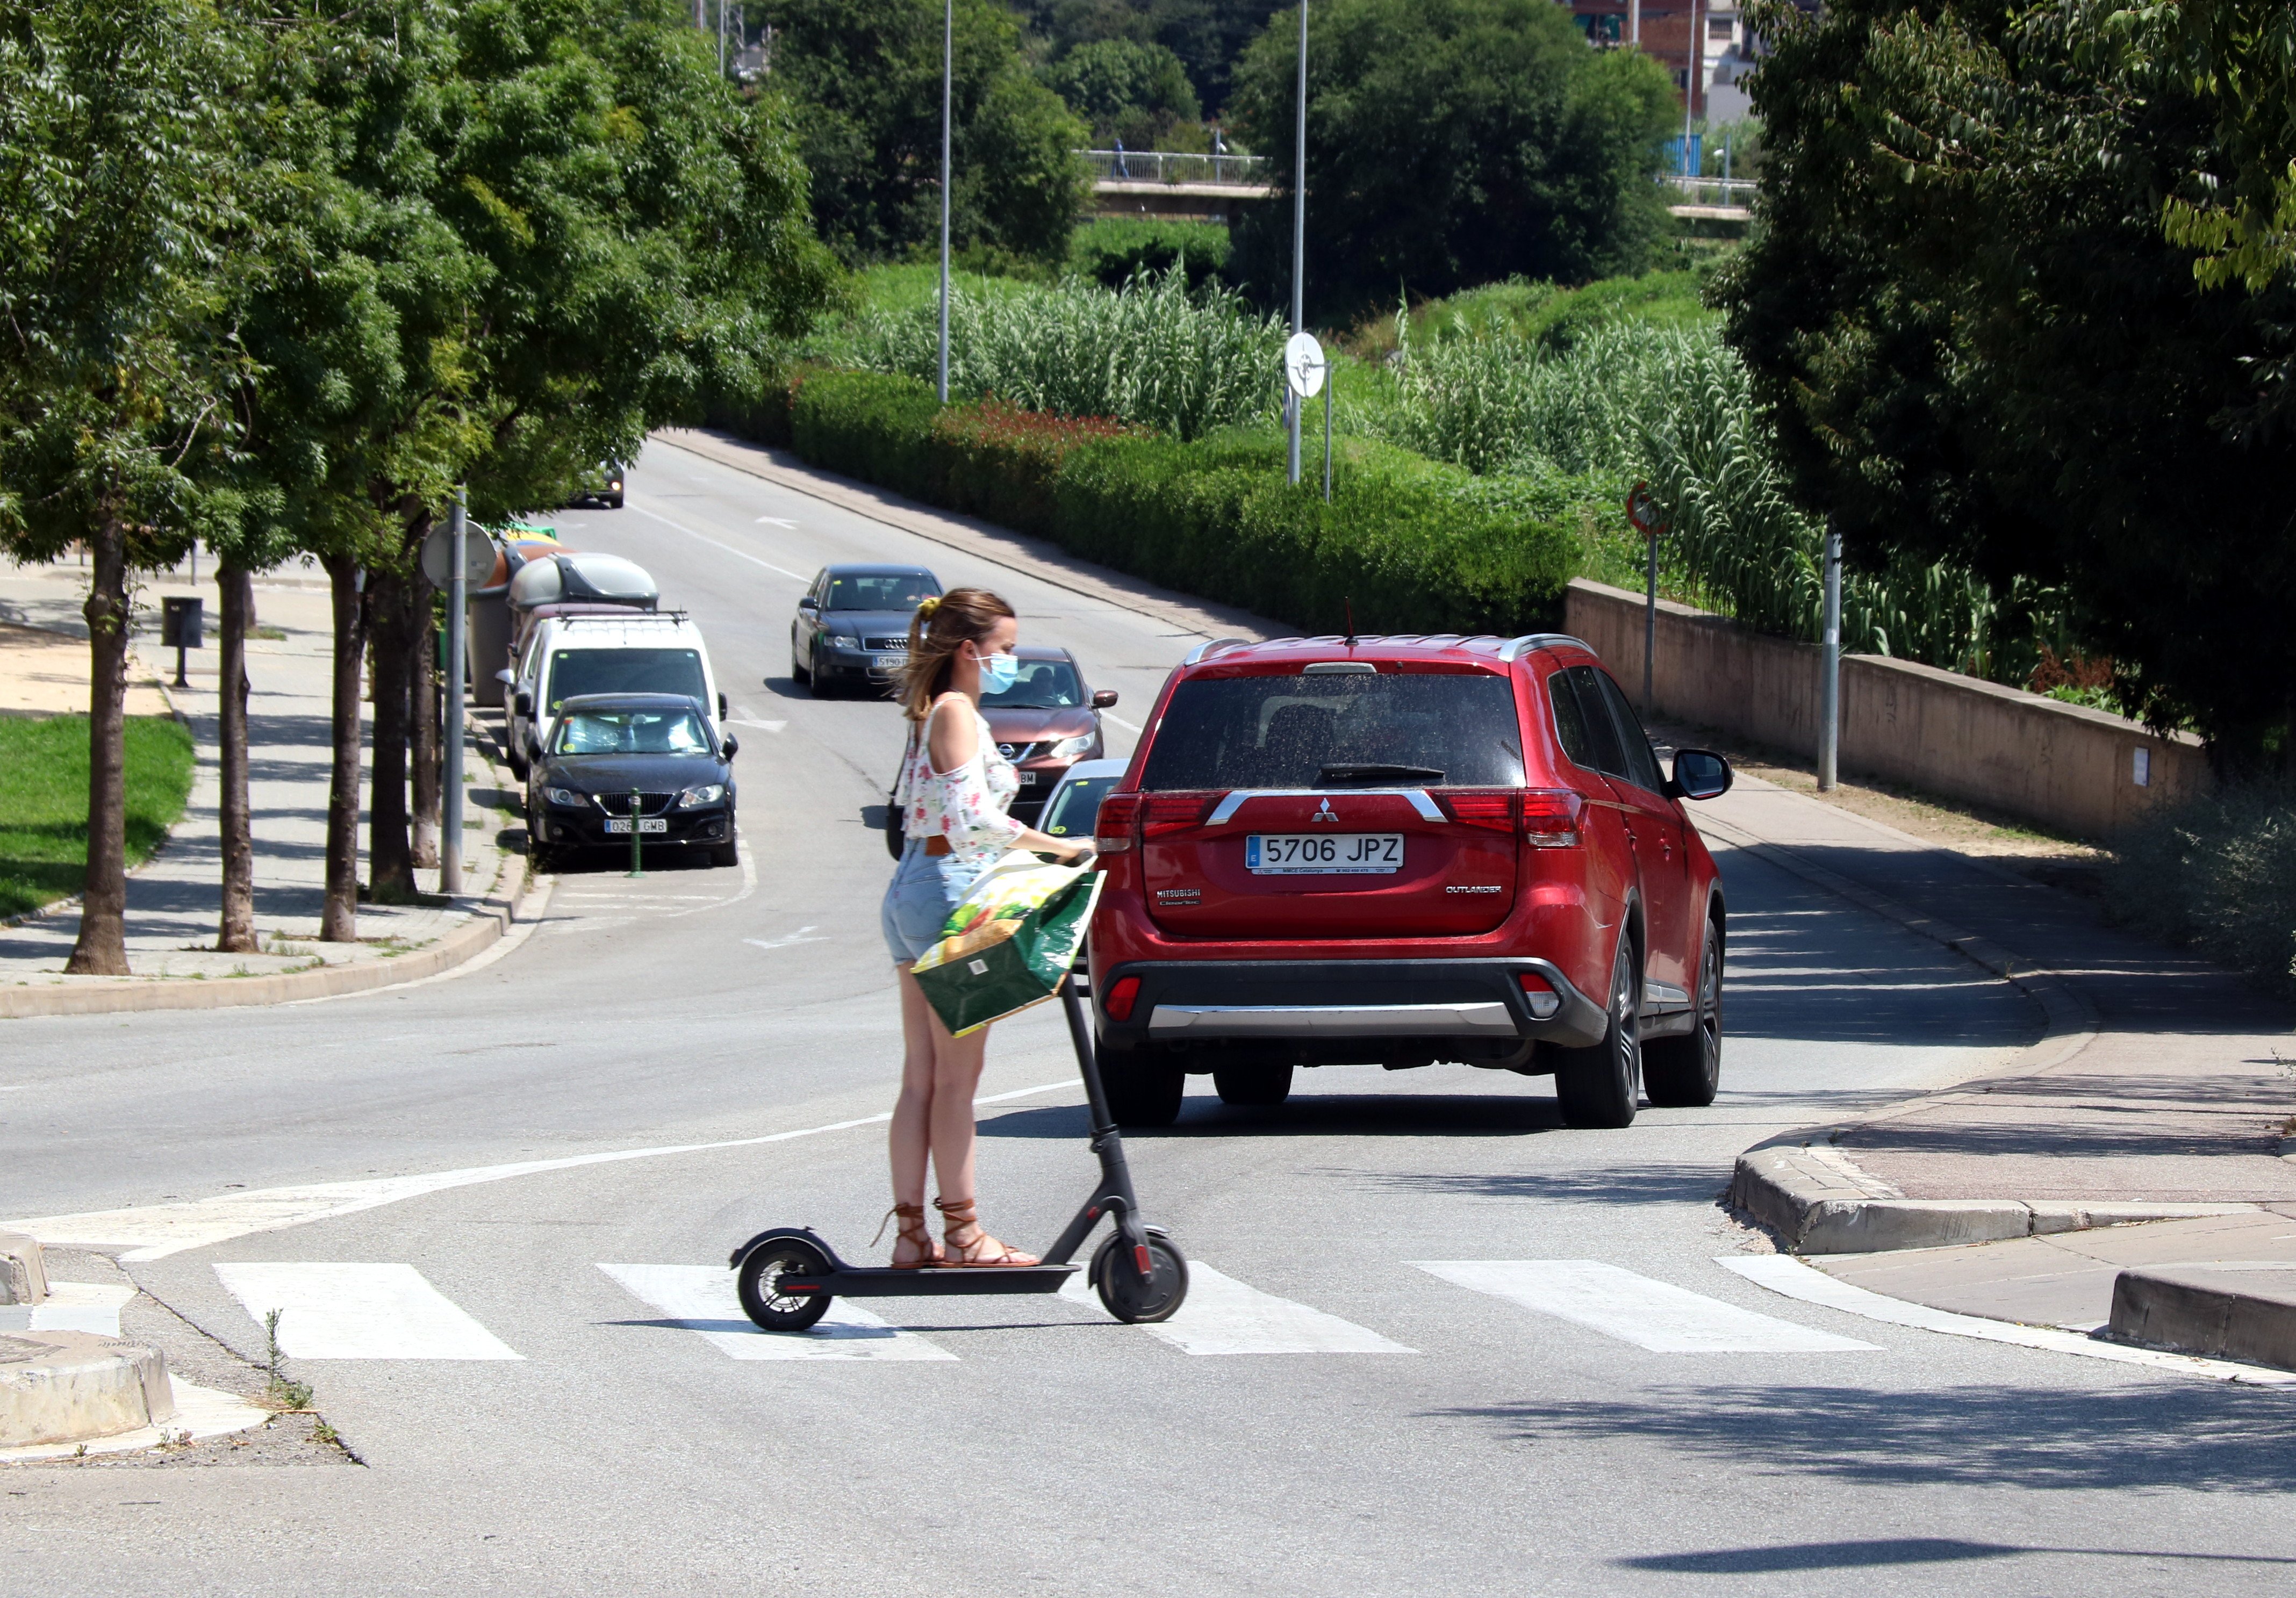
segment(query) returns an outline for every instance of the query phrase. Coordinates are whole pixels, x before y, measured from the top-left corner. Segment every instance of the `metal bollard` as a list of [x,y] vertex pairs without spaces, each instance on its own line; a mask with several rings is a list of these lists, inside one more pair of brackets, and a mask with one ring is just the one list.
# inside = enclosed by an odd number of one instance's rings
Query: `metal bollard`
[[643,877],[641,835],[643,795],[634,791],[630,795],[631,804],[629,816],[631,834],[631,863],[628,875],[633,878]]

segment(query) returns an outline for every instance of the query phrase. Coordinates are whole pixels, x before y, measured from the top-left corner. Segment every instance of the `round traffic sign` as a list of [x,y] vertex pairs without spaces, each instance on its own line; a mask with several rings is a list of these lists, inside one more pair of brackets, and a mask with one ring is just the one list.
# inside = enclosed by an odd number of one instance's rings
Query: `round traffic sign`
[[[434,525],[424,539],[421,553],[422,569],[434,587],[447,589],[451,583],[452,539],[450,527],[443,522]],[[496,551],[487,535],[473,526],[466,529],[463,578],[467,585],[483,585],[492,572],[496,560]]]
[[1656,501],[1646,482],[1638,481],[1628,493],[1625,509],[1630,523],[1647,538],[1655,538],[1668,530]]
[[1284,348],[1284,369],[1287,384],[1292,392],[1304,397],[1311,397],[1320,391],[1325,380],[1327,366],[1325,356],[1316,340],[1306,332],[1292,335]]

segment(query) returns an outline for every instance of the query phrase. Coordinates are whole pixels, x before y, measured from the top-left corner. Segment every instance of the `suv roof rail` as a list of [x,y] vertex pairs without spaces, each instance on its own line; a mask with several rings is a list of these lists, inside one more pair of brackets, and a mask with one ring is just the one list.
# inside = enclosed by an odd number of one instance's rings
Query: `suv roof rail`
[[1518,636],[1506,642],[1500,650],[1500,658],[1506,662],[1515,661],[1532,651],[1558,645],[1574,646],[1592,653],[1595,652],[1581,640],[1567,635],[1556,634],[1534,634]]
[[1215,651],[1234,646],[1242,646],[1250,641],[1238,638],[1228,637],[1211,640],[1199,645],[1191,650],[1183,660],[1183,666],[1193,666]]

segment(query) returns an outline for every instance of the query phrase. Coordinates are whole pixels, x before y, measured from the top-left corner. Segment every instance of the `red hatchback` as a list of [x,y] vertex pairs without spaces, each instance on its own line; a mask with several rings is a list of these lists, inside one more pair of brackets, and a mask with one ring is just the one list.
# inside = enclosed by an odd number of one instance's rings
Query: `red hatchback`
[[1509,640],[1453,635],[1227,641],[1200,646],[1168,681],[1124,780],[1102,803],[1095,833],[1106,883],[1089,942],[1103,1069],[1116,1114],[1129,1125],[1167,1125],[1177,1115],[1188,1072],[1210,1072],[1228,1103],[1280,1104],[1297,1066],[1364,1063],[1398,1069],[1444,1061],[1554,1078],[1564,1119],[1574,1127],[1625,1127],[1644,1091],[1654,1105],[1710,1104],[1718,1086],[1725,904],[1714,862],[1679,801],[1726,792],[1731,771],[1711,750],[1682,750],[1666,775],[1626,697],[1582,642],[1541,634]]

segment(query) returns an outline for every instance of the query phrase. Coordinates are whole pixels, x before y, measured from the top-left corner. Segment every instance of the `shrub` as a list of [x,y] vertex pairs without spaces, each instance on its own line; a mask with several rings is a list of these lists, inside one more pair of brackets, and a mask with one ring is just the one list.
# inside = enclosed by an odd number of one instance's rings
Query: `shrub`
[[1105,217],[1078,226],[1071,239],[1069,260],[1070,270],[1114,290],[1142,273],[1160,277],[1179,269],[1192,289],[1201,289],[1219,276],[1231,255],[1228,228],[1218,224],[1143,218]]
[[2228,788],[2149,818],[2120,841],[2107,879],[2108,908],[2116,919],[2173,943],[2192,947],[2284,995],[2296,995],[2296,789],[2277,784]]
[[1554,620],[1560,591],[1578,563],[1578,532],[1569,511],[1476,480],[1470,473],[1372,440],[1345,440],[1335,500],[1326,504],[1316,485],[1286,483],[1281,438],[1226,430],[1191,442],[1107,421],[1041,416],[997,402],[939,408],[922,381],[898,375],[842,372],[809,375],[798,386],[791,410],[794,447],[808,461],[954,509],[978,512],[1049,539],[1085,557],[1192,594],[1250,608],[1314,632],[1341,630],[1350,607],[1364,632],[1521,632]]

